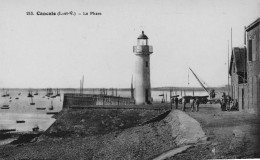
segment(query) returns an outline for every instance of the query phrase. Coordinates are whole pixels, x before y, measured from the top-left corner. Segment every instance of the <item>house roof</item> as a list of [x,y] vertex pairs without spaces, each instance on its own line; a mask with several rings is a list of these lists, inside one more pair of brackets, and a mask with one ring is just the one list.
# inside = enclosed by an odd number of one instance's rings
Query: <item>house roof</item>
[[229,74],[232,75],[232,70],[233,66],[236,67],[236,71],[237,71],[236,73],[242,72],[246,72],[247,57],[246,52],[246,48],[244,48],[234,47],[232,51],[231,59],[230,61]]
[[252,29],[259,25],[260,23],[260,18],[257,19],[252,23],[248,26],[246,28],[247,33],[248,32]]

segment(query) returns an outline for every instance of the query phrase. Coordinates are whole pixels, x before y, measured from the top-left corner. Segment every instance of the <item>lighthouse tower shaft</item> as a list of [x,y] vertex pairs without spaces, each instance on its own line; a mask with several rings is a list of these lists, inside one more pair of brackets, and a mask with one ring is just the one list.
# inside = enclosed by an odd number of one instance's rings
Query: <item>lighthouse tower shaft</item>
[[148,37],[142,31],[142,34],[138,37],[136,46],[134,46],[133,50],[136,55],[135,62],[135,100],[136,104],[151,104],[152,102],[151,92],[150,73],[150,54],[154,53],[153,52],[153,50],[152,46],[149,46],[148,43]]

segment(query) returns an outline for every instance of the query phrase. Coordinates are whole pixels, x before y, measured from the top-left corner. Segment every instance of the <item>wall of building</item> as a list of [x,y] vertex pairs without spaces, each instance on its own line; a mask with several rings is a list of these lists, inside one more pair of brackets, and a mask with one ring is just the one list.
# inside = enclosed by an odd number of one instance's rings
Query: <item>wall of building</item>
[[258,75],[257,78],[257,91],[258,95],[257,100],[258,114],[260,111],[260,75]]
[[[248,109],[253,111],[255,112],[259,111],[260,103],[260,88],[259,78],[260,76],[260,42],[260,27],[259,25],[247,32],[247,45],[248,65],[248,86],[249,84],[248,93]],[[250,53],[251,51],[252,55],[250,57]],[[251,41],[250,43],[248,42]],[[251,47],[250,45],[251,43]]]
[[236,74],[232,74],[231,79],[232,93],[232,99],[239,99],[238,88],[238,76]]
[[232,84],[232,99],[234,100],[238,100],[239,108],[240,111],[244,110],[248,108],[248,84],[246,83],[238,84],[238,76],[236,74],[232,74],[231,78]]
[[144,104],[146,101],[146,90],[148,90],[148,99],[151,99],[151,95],[150,74],[150,58],[149,54],[136,54],[135,69],[135,96],[136,104]]
[[238,101],[239,105],[239,110],[242,111],[247,109],[248,107],[248,85],[246,84],[239,84],[239,90],[238,92],[240,93],[238,93],[240,97],[239,97]]

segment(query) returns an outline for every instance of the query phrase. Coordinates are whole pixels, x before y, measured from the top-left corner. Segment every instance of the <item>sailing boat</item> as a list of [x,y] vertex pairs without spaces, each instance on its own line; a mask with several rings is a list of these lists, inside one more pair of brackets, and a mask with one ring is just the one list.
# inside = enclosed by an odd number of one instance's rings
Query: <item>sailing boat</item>
[[55,90],[57,91],[56,96],[60,96],[60,90],[59,89]]
[[33,97],[31,97],[31,101],[30,105],[35,105],[35,103],[33,101]]
[[53,93],[53,92],[52,88],[47,88],[47,92],[46,96],[49,97],[54,94]]
[[9,95],[8,91],[4,89],[3,88],[4,95],[3,93],[2,97],[8,97]]
[[53,105],[53,101],[51,101],[51,108],[50,106],[49,110],[53,110],[54,109]]
[[38,95],[38,90],[35,91],[37,92],[33,95]]
[[6,94],[5,94],[8,98],[9,95],[8,90],[6,90]]
[[[18,93],[18,96],[22,95],[20,94],[22,93]],[[14,98],[17,99],[19,99],[19,97]]]
[[[55,115],[59,113],[60,112],[56,112],[50,111],[51,112],[46,112],[46,114],[51,115]],[[53,101],[51,99],[51,107],[50,105],[49,110],[54,110]]]
[[0,108],[3,109],[9,109],[10,108],[9,105],[4,105]]
[[32,92],[30,89],[27,97],[33,97]]

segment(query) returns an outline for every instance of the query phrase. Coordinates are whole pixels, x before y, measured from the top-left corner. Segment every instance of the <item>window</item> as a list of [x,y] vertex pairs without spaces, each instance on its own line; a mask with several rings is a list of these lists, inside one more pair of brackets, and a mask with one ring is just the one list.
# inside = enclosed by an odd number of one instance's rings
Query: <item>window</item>
[[146,67],[148,67],[148,61],[146,61]]
[[252,61],[252,40],[249,40],[248,43],[248,61]]
[[138,45],[147,45],[147,39],[138,39]]

